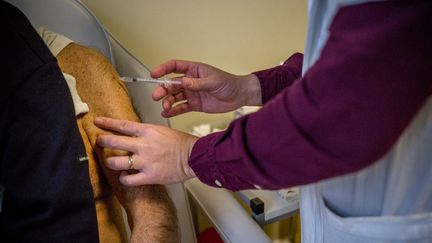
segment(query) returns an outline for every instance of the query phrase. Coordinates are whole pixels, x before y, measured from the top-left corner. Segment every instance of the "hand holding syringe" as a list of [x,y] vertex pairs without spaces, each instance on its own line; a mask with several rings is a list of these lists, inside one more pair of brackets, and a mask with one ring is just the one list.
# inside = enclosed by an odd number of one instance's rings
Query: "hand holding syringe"
[[125,82],[139,82],[154,83],[162,85],[164,85],[164,87],[167,87],[172,84],[181,85],[181,81],[172,80],[164,79],[156,79],[144,77],[145,78],[137,77],[120,77],[121,80]]

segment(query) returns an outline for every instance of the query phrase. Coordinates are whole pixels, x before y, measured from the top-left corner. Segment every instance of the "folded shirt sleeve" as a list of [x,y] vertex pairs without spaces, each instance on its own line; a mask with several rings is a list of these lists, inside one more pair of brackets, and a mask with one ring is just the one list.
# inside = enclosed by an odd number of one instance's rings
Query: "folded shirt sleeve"
[[[335,17],[329,30],[330,35],[316,63],[301,77],[290,83],[283,73],[291,71],[282,67],[257,74],[265,91],[265,105],[257,112],[233,121],[226,131],[214,133],[199,139],[193,148],[189,162],[199,179],[208,185],[236,190],[251,188],[263,188],[274,189],[305,184],[340,175],[357,171],[373,163],[386,154],[431,94],[432,90],[431,72],[432,68],[430,38],[432,30],[428,24],[432,22],[432,3],[428,1],[387,1],[378,3],[369,3],[341,8]],[[278,92],[274,99],[269,99]]]

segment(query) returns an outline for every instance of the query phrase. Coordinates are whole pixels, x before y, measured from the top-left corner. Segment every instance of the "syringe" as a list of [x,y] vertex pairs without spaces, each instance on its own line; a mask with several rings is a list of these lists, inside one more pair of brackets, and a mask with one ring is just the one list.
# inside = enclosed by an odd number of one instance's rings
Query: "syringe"
[[144,77],[145,78],[137,77],[120,77],[121,80],[125,82],[141,82],[154,83],[161,84],[165,86],[167,86],[171,84],[175,84],[180,85],[182,81],[163,79],[156,79]]

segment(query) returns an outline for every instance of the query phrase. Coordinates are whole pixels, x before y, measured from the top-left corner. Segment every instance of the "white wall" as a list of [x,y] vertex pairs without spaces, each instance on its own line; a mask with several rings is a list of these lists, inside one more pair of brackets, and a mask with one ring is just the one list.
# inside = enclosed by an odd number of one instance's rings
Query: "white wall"
[[[294,52],[303,50],[306,30],[306,17],[307,1],[302,0],[168,0],[82,0],[123,45],[145,64],[152,68],[165,61],[173,58],[199,61],[208,63],[237,74],[244,74],[276,65],[287,58]],[[171,120],[174,127],[184,130],[193,124],[208,120],[231,118],[231,114],[214,115],[188,114]]]

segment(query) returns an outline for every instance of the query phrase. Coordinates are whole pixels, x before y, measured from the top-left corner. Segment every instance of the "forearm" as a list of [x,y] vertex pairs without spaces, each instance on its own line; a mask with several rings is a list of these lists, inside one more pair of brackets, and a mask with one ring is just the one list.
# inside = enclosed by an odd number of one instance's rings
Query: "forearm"
[[295,53],[282,64],[278,66],[269,69],[258,71],[248,75],[240,76],[239,78],[243,88],[239,96],[244,97],[243,105],[248,106],[261,106],[274,96],[293,83],[295,79],[299,78],[301,74],[303,55],[299,53]]
[[[129,225],[132,231],[131,242],[178,242],[179,232],[175,208],[164,186],[160,185],[149,185],[134,187],[126,187],[119,182],[119,174],[101,165],[110,186],[118,199],[124,207],[127,214]],[[112,156],[114,151],[106,151],[98,150],[98,157],[103,157]],[[115,153],[120,156],[119,150]]]
[[240,76],[240,79],[243,84],[244,89],[242,89],[240,94],[239,95],[239,96],[244,97],[244,101],[242,102],[244,106],[258,106],[262,105],[262,94],[260,82],[258,78],[255,74],[250,74],[248,75]]
[[236,95],[243,98],[241,102],[242,106],[259,106],[263,104],[287,87],[293,83],[295,79],[299,78],[301,74],[303,55],[299,53],[295,53],[282,64],[278,66],[269,69],[258,71],[248,75],[238,76],[236,82],[239,82],[239,93]]
[[[134,187],[129,187],[122,185],[119,181],[119,173],[115,171],[110,170],[102,164],[100,165],[111,188],[122,205],[125,209],[128,215],[129,223],[132,229],[137,224],[141,226],[145,225],[150,226],[165,227],[174,229],[177,227],[176,220],[176,215],[175,208],[164,186],[160,185],[149,185]],[[123,151],[116,151],[97,148],[96,152],[100,161],[104,161],[105,158],[113,156],[127,156],[128,154]]]
[[133,218],[128,222],[130,222],[133,233],[131,237],[131,242],[150,242],[171,243],[179,242],[180,231],[179,231],[175,208],[165,189],[162,185],[145,185],[147,186],[133,187],[125,193],[130,194],[138,193],[133,202],[129,205],[127,210],[128,216]]

